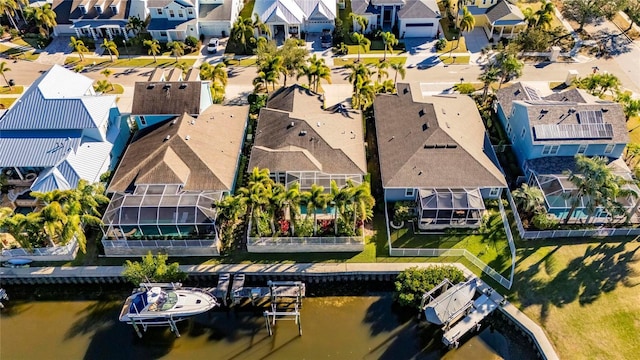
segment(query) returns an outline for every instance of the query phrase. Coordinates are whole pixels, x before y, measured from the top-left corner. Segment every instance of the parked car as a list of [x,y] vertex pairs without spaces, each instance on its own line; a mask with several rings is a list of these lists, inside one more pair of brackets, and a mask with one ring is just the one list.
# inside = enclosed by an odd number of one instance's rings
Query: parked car
[[208,53],[215,53],[217,52],[217,48],[219,44],[219,39],[217,38],[211,38],[208,43],[207,48]]
[[333,43],[332,42],[332,38],[331,31],[328,29],[324,29],[322,34],[321,37],[321,44],[322,48],[328,48],[332,47]]

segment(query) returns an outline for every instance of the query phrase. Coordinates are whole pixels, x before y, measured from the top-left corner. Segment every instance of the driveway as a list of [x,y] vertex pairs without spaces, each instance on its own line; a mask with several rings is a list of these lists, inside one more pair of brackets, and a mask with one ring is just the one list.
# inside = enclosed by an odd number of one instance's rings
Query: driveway
[[487,46],[489,42],[487,38],[483,29],[478,27],[469,33],[464,35],[465,40],[468,51],[473,54],[477,54],[481,52],[481,50]]

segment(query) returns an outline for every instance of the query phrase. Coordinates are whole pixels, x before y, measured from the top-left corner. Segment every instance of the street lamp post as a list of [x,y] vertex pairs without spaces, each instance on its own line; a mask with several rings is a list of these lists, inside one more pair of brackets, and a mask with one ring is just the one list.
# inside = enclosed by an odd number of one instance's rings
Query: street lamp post
[[126,44],[126,40],[123,39],[122,42],[125,47],[126,55],[127,53],[127,58],[130,58],[130,56],[128,52],[128,49]]
[[[450,49],[449,57],[450,59],[452,54],[453,48],[453,46],[451,46]],[[452,41],[456,39],[456,38],[454,35],[452,38]]]
[[464,79],[462,76],[460,79],[460,80],[461,85],[464,81]]

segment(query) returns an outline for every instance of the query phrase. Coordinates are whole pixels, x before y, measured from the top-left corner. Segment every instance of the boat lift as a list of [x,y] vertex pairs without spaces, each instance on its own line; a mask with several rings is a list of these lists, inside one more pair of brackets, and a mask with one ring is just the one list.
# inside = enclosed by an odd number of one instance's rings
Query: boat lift
[[298,281],[268,281],[269,291],[270,289],[271,310],[263,313],[265,318],[266,326],[270,336],[273,336],[273,328],[278,320],[294,320],[298,327],[299,335],[302,336],[302,331],[300,315],[300,310],[302,306],[302,299],[305,295],[305,283]]

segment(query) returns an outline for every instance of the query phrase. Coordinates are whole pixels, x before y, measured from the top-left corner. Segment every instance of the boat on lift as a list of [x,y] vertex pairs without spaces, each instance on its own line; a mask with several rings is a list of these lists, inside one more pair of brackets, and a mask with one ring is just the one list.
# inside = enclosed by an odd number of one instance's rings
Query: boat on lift
[[176,322],[181,321],[193,316],[206,312],[219,305],[218,301],[211,293],[199,288],[184,288],[178,283],[144,283],[127,298],[120,313],[119,320],[135,326],[141,324],[146,331],[146,326],[154,326],[169,325],[173,330]]

